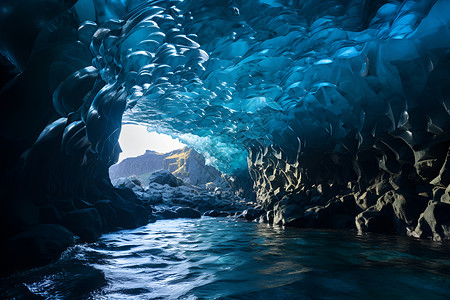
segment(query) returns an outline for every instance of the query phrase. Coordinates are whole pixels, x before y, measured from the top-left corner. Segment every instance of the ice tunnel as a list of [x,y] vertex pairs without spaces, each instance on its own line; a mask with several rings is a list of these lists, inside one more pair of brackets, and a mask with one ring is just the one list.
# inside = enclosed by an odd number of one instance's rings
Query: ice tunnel
[[121,147],[117,142],[122,122],[132,122],[158,129],[203,153],[222,173],[251,178],[257,200],[267,212],[265,220],[274,224],[304,226],[354,226],[363,231],[388,232],[440,239],[449,236],[450,212],[448,149],[450,145],[450,2],[445,0],[255,0],[249,1],[141,0],[17,1],[7,0],[1,4],[0,30],[2,71],[0,142],[4,157],[2,161],[2,218],[3,240],[39,224],[59,224],[87,240],[94,240],[101,232],[118,226],[133,227],[146,222],[145,211],[150,211],[130,191],[113,188],[106,171],[117,159]]

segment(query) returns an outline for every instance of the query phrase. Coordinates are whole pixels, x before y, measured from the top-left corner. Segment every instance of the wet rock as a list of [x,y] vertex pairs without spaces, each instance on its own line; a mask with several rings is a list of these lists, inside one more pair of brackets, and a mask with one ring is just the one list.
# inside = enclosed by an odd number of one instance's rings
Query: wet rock
[[304,214],[304,208],[297,204],[289,203],[288,199],[286,198],[274,205],[274,209],[273,224],[276,225],[280,225],[287,226],[291,225],[293,226],[298,225]]
[[130,229],[145,225],[148,221],[149,209],[140,204],[131,203],[123,202],[113,202],[112,206],[117,213],[118,221],[116,226]]
[[363,232],[386,233],[390,234],[394,233],[393,216],[393,209],[391,203],[387,203],[382,205],[375,205],[370,207],[366,210],[358,215],[355,220],[356,227],[358,231]]
[[242,217],[243,218],[248,221],[252,221],[260,217],[264,212],[264,210],[258,209],[247,209],[243,211],[241,215]]
[[179,215],[177,213],[170,210],[164,210],[158,213],[157,212],[157,217],[164,219],[174,219],[179,218]]
[[21,268],[46,263],[53,259],[57,258],[66,248],[75,243],[75,238],[74,234],[62,226],[54,224],[41,224],[34,226],[10,239],[7,243],[7,250],[9,253],[5,256],[1,258],[2,262],[2,266],[7,266],[7,269],[12,270],[17,270]]
[[393,208],[395,216],[395,222],[396,232],[399,234],[404,234],[414,229],[420,216],[421,212],[423,212],[427,205],[428,199],[414,194],[403,193],[403,194],[391,191],[385,194],[384,198],[390,198],[384,201],[391,202]]
[[149,183],[157,183],[162,185],[166,184],[172,187],[177,187],[181,185],[182,185],[182,180],[179,179],[174,176],[171,172],[164,170],[160,170],[150,175],[149,179]]
[[450,239],[450,204],[431,200],[425,210],[420,216],[417,226],[412,234],[412,236],[420,238],[431,238],[436,241],[441,241],[445,239]]
[[204,216],[215,217],[225,217],[229,215],[229,213],[227,212],[214,210],[210,210],[208,211],[203,214]]
[[76,210],[70,212],[63,215],[63,225],[75,234],[79,236],[82,241],[88,242],[92,242],[96,240],[100,237],[103,227],[102,221],[97,209],[93,208],[88,208],[84,209]]
[[99,213],[101,217],[103,227],[103,231],[107,232],[113,229],[118,226],[119,222],[118,221],[118,216],[116,210],[113,208],[112,203],[110,200],[100,200],[95,203],[95,206]]
[[172,204],[180,206],[191,207],[191,208],[195,206],[196,204],[189,200],[182,198],[171,199]]
[[426,199],[417,195],[405,192],[393,191],[389,191],[377,200],[377,203],[366,210],[357,216],[355,221],[358,230],[379,233],[389,233],[406,234],[412,230],[416,225],[420,214],[426,207]]
[[179,207],[181,208],[176,209],[176,214],[181,218],[200,218],[201,216],[200,212],[194,209],[187,207]]
[[150,205],[153,205],[158,204],[163,202],[163,198],[161,194],[159,193],[153,193],[149,198],[148,200]]
[[354,196],[350,194],[339,198],[330,199],[326,205],[322,206],[314,206],[306,209],[304,215],[297,221],[298,225],[306,227],[323,228],[350,228],[354,227],[354,217],[358,208],[355,203]]

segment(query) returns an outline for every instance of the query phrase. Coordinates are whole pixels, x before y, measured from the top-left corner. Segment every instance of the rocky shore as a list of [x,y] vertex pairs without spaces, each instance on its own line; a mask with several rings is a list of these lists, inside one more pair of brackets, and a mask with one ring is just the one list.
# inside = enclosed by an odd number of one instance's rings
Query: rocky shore
[[155,221],[161,219],[186,218],[200,218],[201,216],[218,217],[231,217],[250,221],[254,220],[263,214],[263,210],[255,202],[237,195],[238,193],[225,185],[218,186],[212,182],[204,185],[192,185],[184,182],[167,171],[161,170],[152,174],[144,185],[135,177],[123,178],[117,181],[116,186],[120,188],[130,188],[143,202],[152,207],[152,213],[149,218],[150,221]]
[[135,177],[122,178],[117,181],[116,186],[89,192],[89,202],[78,198],[56,199],[52,202],[45,202],[42,206],[31,201],[22,200],[16,210],[11,211],[17,214],[9,217],[14,220],[19,219],[33,224],[22,224],[16,229],[17,233],[12,235],[5,241],[5,245],[2,249],[2,273],[6,274],[15,271],[45,264],[59,257],[62,252],[75,243],[94,242],[104,233],[118,230],[135,228],[162,219],[187,218],[198,218],[202,216],[217,217],[231,217],[251,221],[260,216],[263,212],[255,203],[243,198],[235,191],[222,182],[223,186],[218,186],[214,183],[199,185],[192,185],[175,176],[167,170],[160,170],[150,175],[144,185]]
[[271,183],[277,182],[285,185],[276,190],[266,185],[269,184],[256,176],[256,187],[259,182],[258,196],[259,202],[267,211],[265,215],[261,217],[261,221],[277,225],[289,226],[323,228],[339,228],[356,229],[360,232],[365,232],[404,235],[416,238],[429,239],[436,241],[442,241],[450,239],[450,156],[446,151],[446,147],[442,147],[439,155],[435,153],[435,158],[420,162],[414,166],[404,165],[398,173],[391,173],[380,170],[376,177],[370,180],[350,181],[346,184],[302,184],[289,192],[289,181],[282,177],[273,176]]

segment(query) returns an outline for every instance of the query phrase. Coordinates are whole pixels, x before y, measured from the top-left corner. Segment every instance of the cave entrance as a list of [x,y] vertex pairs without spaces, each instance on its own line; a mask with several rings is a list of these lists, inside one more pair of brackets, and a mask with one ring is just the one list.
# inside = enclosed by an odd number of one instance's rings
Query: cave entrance
[[148,126],[136,124],[123,124],[122,127],[119,139],[119,143],[122,150],[119,157],[118,163],[124,159],[130,157],[136,157],[142,155],[148,150],[154,151],[160,153],[165,153],[186,147],[186,145],[168,135],[155,132],[149,132],[146,127]]

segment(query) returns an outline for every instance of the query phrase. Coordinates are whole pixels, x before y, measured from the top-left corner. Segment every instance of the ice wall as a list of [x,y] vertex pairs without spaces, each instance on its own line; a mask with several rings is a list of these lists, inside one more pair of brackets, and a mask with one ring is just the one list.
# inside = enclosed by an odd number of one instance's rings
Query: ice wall
[[[26,1],[18,3],[8,0],[2,9],[0,33],[2,61],[6,59],[20,74],[1,90],[0,143],[9,153],[2,179],[14,174],[17,182],[25,182],[36,188],[39,208],[55,199],[76,195],[76,200],[94,202],[111,187],[107,177],[107,167],[116,161],[120,147],[117,142],[122,122],[137,122],[179,138],[186,144],[195,148],[223,172],[239,174],[248,168],[260,203],[268,210],[290,201],[296,205],[304,200],[303,193],[310,202],[312,190],[323,193],[325,185],[338,192],[350,188],[355,195],[368,189],[371,184],[389,181],[389,189],[401,190],[403,186],[414,195],[425,193],[429,199],[441,200],[449,183],[447,156],[450,127],[449,108],[450,90],[450,2],[445,0],[384,1],[380,0],[330,0],[322,1],[268,0],[260,1],[190,0],[148,1],[126,0],[80,0],[70,10],[65,10],[75,1]],[[415,214],[408,226],[417,225],[419,216]],[[24,197],[24,205],[36,201]],[[421,203],[417,211],[425,210]],[[304,207],[297,214],[303,215]]]
[[104,6],[96,0],[98,24],[88,22],[79,28],[80,39],[91,41],[90,48],[94,56],[93,64],[108,84],[124,84],[128,97],[124,119],[149,125],[176,136],[214,159],[213,163],[223,171],[230,172],[247,167],[247,154],[253,177],[260,186],[269,186],[263,193],[277,189],[294,190],[303,181],[325,181],[357,179],[364,175],[362,163],[392,173],[398,173],[404,163],[414,164],[424,159],[419,152],[430,147],[438,140],[446,140],[449,126],[446,67],[448,63],[450,8],[449,1],[152,1],[107,1]]

